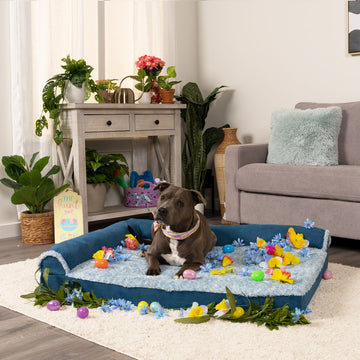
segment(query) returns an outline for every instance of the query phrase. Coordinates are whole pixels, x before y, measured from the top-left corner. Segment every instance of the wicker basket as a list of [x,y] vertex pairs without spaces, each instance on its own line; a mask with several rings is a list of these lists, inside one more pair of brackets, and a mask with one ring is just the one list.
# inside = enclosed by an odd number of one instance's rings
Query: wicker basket
[[24,244],[37,245],[45,244],[54,243],[54,214],[53,210],[46,210],[43,213],[33,214],[28,211],[21,212],[21,223],[22,241]]
[[[156,190],[155,192],[153,188],[157,185],[147,181],[143,181],[134,188],[127,188],[124,190],[125,202],[125,207],[155,207],[158,199],[160,195],[160,191]],[[150,186],[148,189],[143,186],[148,183]]]

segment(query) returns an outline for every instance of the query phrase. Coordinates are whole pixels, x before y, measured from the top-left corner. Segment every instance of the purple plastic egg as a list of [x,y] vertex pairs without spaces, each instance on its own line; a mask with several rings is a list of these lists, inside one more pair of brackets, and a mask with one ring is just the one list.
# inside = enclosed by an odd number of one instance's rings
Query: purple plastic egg
[[183,273],[183,278],[185,279],[192,280],[196,278],[196,272],[190,269],[186,269]]
[[47,303],[47,309],[51,311],[55,311],[59,310],[61,305],[59,301],[57,300],[52,300]]
[[82,319],[84,319],[89,315],[89,311],[87,307],[80,307],[77,311],[77,316]]
[[325,270],[327,271],[324,271],[323,275],[323,279],[328,280],[332,278],[332,272],[329,270]]

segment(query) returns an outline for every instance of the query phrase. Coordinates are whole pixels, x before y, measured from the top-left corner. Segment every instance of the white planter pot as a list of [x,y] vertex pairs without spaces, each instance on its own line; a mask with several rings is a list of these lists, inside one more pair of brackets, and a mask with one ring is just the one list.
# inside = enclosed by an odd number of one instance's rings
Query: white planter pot
[[107,189],[107,185],[106,183],[102,183],[100,184],[87,184],[87,196],[88,208],[88,212],[100,212],[104,210],[104,206]]
[[67,79],[66,86],[64,96],[67,103],[84,103],[86,95],[86,91],[85,84],[84,82],[81,88],[79,88],[74,85],[68,80]]
[[144,92],[141,97],[138,101],[139,104],[150,104],[151,102],[151,93],[147,92]]

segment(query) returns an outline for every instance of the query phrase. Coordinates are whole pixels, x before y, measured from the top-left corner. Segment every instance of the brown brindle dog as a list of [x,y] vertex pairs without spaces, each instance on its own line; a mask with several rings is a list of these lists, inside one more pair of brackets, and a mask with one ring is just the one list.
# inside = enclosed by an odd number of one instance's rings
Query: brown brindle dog
[[161,271],[160,264],[167,264],[181,266],[180,270],[175,274],[174,279],[182,278],[184,270],[189,269],[196,271],[200,270],[200,266],[205,263],[205,257],[208,252],[212,250],[216,242],[216,236],[211,230],[205,217],[194,209],[195,205],[199,203],[205,203],[205,200],[199,191],[185,189],[165,182],[158,185],[153,189],[158,189],[161,193],[157,203],[157,209],[152,227],[152,234],[153,240],[149,248],[145,253],[149,266],[146,275],[159,275]]

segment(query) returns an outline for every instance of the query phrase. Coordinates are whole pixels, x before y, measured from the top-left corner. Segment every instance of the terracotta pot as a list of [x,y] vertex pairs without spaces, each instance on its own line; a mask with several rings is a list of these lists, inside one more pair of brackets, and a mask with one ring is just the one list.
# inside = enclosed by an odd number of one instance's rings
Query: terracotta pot
[[162,103],[165,104],[174,104],[174,97],[175,89],[170,89],[168,90],[164,89],[160,89],[160,94],[162,99]]
[[107,189],[107,184],[105,183],[102,183],[98,184],[87,184],[87,197],[88,209],[88,213],[93,212],[100,212],[104,210],[104,206]]
[[45,244],[54,243],[54,214],[53,210],[46,210],[43,212],[34,214],[29,211],[22,211],[20,217],[21,221],[21,225],[22,241],[24,244],[37,245]]
[[214,163],[217,182],[218,192],[219,192],[220,208],[222,218],[224,217],[225,209],[224,202],[225,204],[225,150],[227,146],[231,145],[242,144],[237,138],[236,133],[238,128],[224,128],[224,139],[218,147],[215,153],[214,159]]

